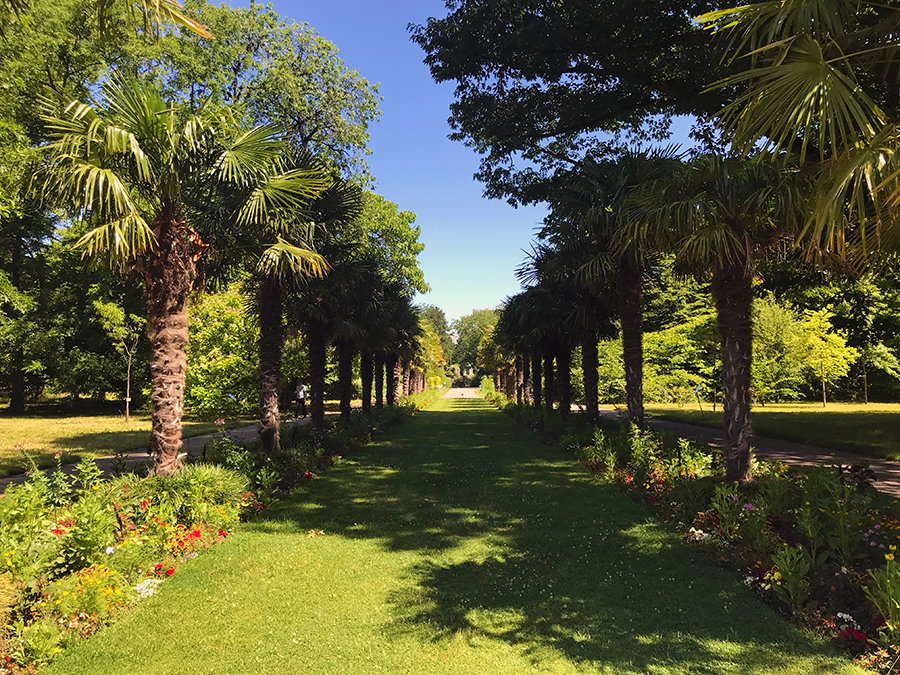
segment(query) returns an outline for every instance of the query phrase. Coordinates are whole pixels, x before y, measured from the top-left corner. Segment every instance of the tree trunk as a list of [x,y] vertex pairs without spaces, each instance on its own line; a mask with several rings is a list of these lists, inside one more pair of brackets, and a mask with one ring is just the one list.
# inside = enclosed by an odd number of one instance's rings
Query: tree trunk
[[[9,368],[10,402],[7,411],[12,414],[24,414],[26,406],[26,393],[24,363],[25,357],[23,350],[19,348],[12,353]],[[12,247],[11,254],[10,281],[17,290],[21,290],[23,257],[21,240],[17,239]],[[22,315],[16,310],[12,310],[11,315],[17,317]]]
[[544,390],[545,407],[547,411],[552,411],[554,407],[555,390],[554,385],[554,358],[551,350],[546,349],[544,353],[544,379],[545,385]]
[[362,409],[365,414],[371,412],[372,397],[373,371],[374,367],[373,356],[371,352],[363,350],[360,356],[360,371],[362,390]]
[[508,399],[512,400],[516,398],[517,378],[515,364],[511,364],[504,369],[505,378],[504,385],[504,392]]
[[375,397],[375,403],[377,408],[382,408],[384,403],[384,391],[385,369],[385,356],[383,352],[377,352],[374,357],[374,363],[375,371],[374,375]]
[[186,372],[186,358],[184,350],[188,342],[188,322],[186,308],[186,298],[192,287],[195,273],[194,255],[184,225],[177,217],[171,204],[163,206],[163,215],[154,228],[158,233],[158,243],[151,262],[145,269],[148,285],[148,334],[151,345],[150,378],[152,413],[152,425],[147,452],[154,458],[156,475],[170,475],[181,468],[180,459],[184,388]]
[[258,432],[263,451],[268,457],[280,452],[280,431],[279,384],[281,368],[283,337],[282,310],[282,291],[280,282],[277,277],[270,275],[263,279],[257,292],[259,317],[258,362],[258,384],[260,419]]
[[868,405],[868,393],[867,370],[865,362],[866,361],[862,361],[863,388],[864,398],[864,403]]
[[582,364],[584,388],[585,408],[588,421],[592,424],[596,423],[598,416],[598,346],[596,334],[592,330],[582,343]]
[[402,359],[398,356],[394,362],[394,373],[393,377],[394,381],[394,404],[402,402],[404,383],[404,365]]
[[560,400],[559,409],[562,418],[566,419],[571,410],[571,350],[567,347],[563,347],[558,353],[557,360],[559,400]]
[[535,352],[532,356],[532,372],[531,374],[533,402],[535,409],[540,409],[542,402],[542,356],[539,352]]
[[626,400],[629,419],[640,427],[644,427],[644,417],[642,383],[643,373],[642,334],[642,279],[641,270],[626,258],[626,256],[619,259],[618,276],[619,309],[622,333],[623,357],[626,385]]
[[822,392],[823,408],[827,407],[826,388],[826,381],[824,377],[823,376],[821,381],[822,385]]
[[319,322],[311,319],[306,322],[306,333],[309,363],[310,383],[308,394],[312,424],[315,430],[320,432],[324,430],[324,394],[326,370],[326,348],[325,327]]
[[753,295],[748,261],[737,260],[721,268],[717,266],[713,270],[712,291],[717,311],[717,319],[721,340],[724,428],[725,443],[723,447],[727,482],[747,482],[750,478],[750,443],[752,435],[750,395],[752,350],[752,325],[751,312]]
[[403,365],[403,398],[408,399],[410,395],[411,385],[411,378],[412,370],[410,362],[406,361]]
[[386,406],[394,406],[396,402],[397,384],[398,357],[394,354],[388,354],[385,360],[386,390]]
[[522,388],[523,392],[523,403],[528,404],[532,401],[532,396],[531,357],[527,354],[523,356],[523,384]]
[[338,362],[339,408],[340,412],[340,417],[343,422],[348,422],[351,414],[352,383],[354,348],[352,343],[348,340],[337,340],[336,347]]
[[521,355],[517,355],[515,358],[516,386],[516,400],[518,405],[522,405],[524,400],[524,363]]

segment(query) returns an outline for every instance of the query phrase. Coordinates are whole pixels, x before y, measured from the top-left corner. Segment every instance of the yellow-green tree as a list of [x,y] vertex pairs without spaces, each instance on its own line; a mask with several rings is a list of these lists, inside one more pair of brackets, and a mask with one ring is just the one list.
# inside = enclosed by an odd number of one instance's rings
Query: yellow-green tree
[[859,350],[847,345],[846,333],[833,328],[831,320],[834,314],[827,309],[816,311],[807,311],[797,337],[799,348],[809,369],[821,383],[823,407],[827,404],[826,384],[846,375],[850,367],[859,358]]

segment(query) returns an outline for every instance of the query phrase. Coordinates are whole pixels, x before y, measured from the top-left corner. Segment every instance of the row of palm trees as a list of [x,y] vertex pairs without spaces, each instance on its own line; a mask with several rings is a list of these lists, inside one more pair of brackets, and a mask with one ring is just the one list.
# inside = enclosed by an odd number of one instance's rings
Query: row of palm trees
[[[900,250],[900,235],[895,214],[900,195],[900,135],[896,120],[897,100],[890,80],[896,72],[895,28],[900,12],[893,4],[839,0],[773,0],[724,9],[697,18],[698,23],[724,39],[726,59],[749,67],[715,85],[737,92],[733,102],[717,116],[716,125],[730,154],[709,152],[686,161],[672,152],[624,153],[617,161],[594,162],[589,158],[564,178],[542,236],[547,241],[528,264],[530,287],[507,303],[495,337],[511,352],[544,354],[544,375],[547,382],[549,350],[566,350],[581,323],[576,306],[560,303],[552,323],[538,300],[560,281],[555,269],[568,270],[562,276],[598,298],[615,298],[622,333],[628,415],[636,424],[643,424],[641,385],[641,271],[660,251],[674,252],[681,266],[708,279],[717,311],[721,343],[726,479],[749,480],[750,410],[750,370],[752,359],[751,309],[755,259],[781,247],[774,244],[805,240],[809,263],[838,265],[849,272],[860,268],[874,249]],[[595,407],[591,385],[584,383],[589,416]],[[539,376],[532,366],[535,404],[540,401]],[[609,319],[611,302],[600,316]],[[547,335],[558,339],[550,349]],[[592,347],[582,350],[589,361]]]
[[363,191],[309,154],[288,146],[283,131],[269,124],[246,128],[229,108],[203,109],[195,113],[165,101],[156,87],[126,76],[113,75],[104,83],[98,103],[71,102],[61,111],[53,102],[45,101],[43,117],[51,138],[40,180],[46,204],[65,208],[88,227],[78,243],[85,255],[140,274],[146,282],[151,384],[152,428],[148,448],[160,475],[178,470],[188,334],[186,306],[189,293],[206,282],[241,274],[252,290],[252,306],[259,319],[259,372],[260,438],[267,453],[280,451],[279,383],[285,321],[304,330],[310,353],[312,419],[318,430],[324,426],[325,359],[327,343],[334,341],[341,362],[341,416],[349,415],[349,365],[360,346],[393,367],[395,362],[412,363],[417,353],[418,317],[411,304],[408,285],[383,273],[384,251],[365,247],[367,236],[360,222]]

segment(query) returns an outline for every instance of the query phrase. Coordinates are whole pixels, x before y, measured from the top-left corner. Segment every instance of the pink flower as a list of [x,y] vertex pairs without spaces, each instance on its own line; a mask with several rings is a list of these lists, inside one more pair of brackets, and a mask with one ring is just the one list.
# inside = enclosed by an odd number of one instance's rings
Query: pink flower
[[217,418],[214,423],[216,426],[220,426],[224,425],[225,421],[223,418]]
[[115,547],[111,546],[110,546],[105,549],[106,554],[109,555],[113,554],[115,551]]

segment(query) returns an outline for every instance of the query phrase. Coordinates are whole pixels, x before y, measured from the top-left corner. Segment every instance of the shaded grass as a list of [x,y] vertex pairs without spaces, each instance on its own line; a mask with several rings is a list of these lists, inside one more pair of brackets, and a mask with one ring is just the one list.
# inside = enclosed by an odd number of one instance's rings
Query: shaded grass
[[[821,447],[892,460],[900,460],[900,404],[856,404],[830,403],[823,408],[821,403],[760,404],[753,407],[753,424],[755,433],[764,436],[799,442]],[[661,418],[713,428],[722,428],[721,407],[713,414],[710,404],[704,404],[702,414],[694,402],[681,408],[673,405],[647,404],[647,411]]]
[[64,653],[47,673],[363,673],[700,673],[862,673],[829,647],[783,622],[737,581],[716,568],[655,523],[645,506],[631,502],[611,487],[598,485],[568,459],[537,443],[534,437],[480,400],[440,400],[389,435],[307,485],[305,492],[271,510],[270,520],[247,525],[214,551],[180,570],[156,596],[93,639]]
[[[151,428],[150,415],[142,412],[133,415],[127,424],[123,415],[103,410],[73,410],[60,406],[40,406],[22,416],[0,416],[0,476],[21,473],[26,467],[20,452],[14,446],[19,445],[35,458],[41,467],[53,466],[53,455],[58,452],[64,452],[64,462],[71,462],[84,457],[105,456],[146,446]],[[183,423],[183,437],[190,437],[217,431],[212,418],[203,420],[186,417]],[[249,424],[251,420],[228,420],[227,428]]]

